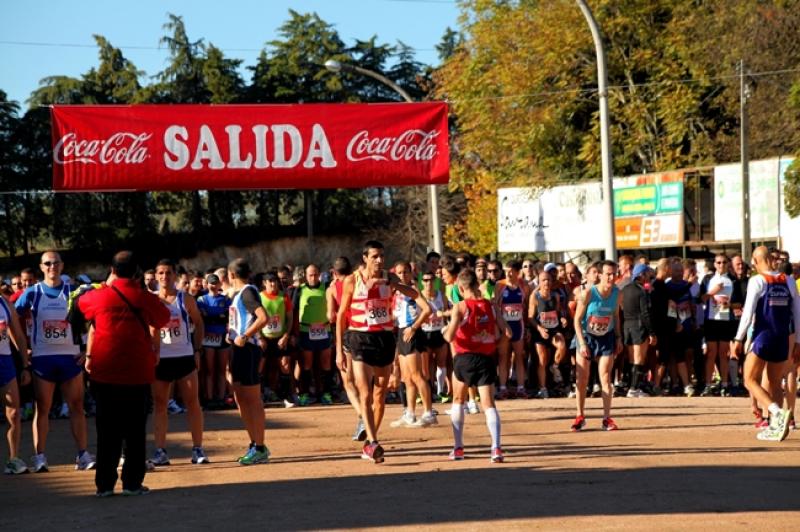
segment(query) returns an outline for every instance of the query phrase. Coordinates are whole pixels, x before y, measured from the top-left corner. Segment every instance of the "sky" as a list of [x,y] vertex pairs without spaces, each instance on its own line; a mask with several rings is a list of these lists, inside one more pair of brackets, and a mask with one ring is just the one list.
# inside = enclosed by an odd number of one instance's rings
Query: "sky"
[[[289,8],[301,13],[315,13],[334,27],[346,45],[376,36],[379,43],[395,44],[398,40],[415,49],[415,60],[432,65],[439,64],[435,49],[447,27],[456,28],[459,13],[455,0],[228,0],[223,2],[207,0],[149,0],[125,1],[71,0],[67,1],[45,0],[30,1],[12,0],[3,4],[3,16],[0,20],[0,89],[6,92],[9,99],[18,101],[24,110],[27,106],[25,102],[44,77],[58,75],[76,77],[98,64],[97,51],[92,34],[103,35],[142,71],[151,76],[165,68],[168,52],[159,42],[168,13],[182,16],[190,39],[197,40],[201,38],[223,50],[227,57],[243,59],[243,67],[252,66],[266,42],[277,38],[276,30],[289,18]],[[250,80],[249,71],[244,71],[245,79]]]

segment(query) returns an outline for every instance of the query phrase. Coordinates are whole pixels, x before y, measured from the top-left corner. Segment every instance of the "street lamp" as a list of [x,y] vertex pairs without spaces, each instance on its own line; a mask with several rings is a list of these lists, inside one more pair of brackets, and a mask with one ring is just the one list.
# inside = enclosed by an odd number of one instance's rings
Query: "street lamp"
[[[330,71],[336,73],[343,71],[354,72],[374,79],[389,87],[399,94],[407,103],[414,103],[414,101],[408,93],[400,86],[385,76],[377,72],[354,65],[330,59],[324,63],[325,68]],[[437,190],[436,185],[432,184],[429,187],[429,222],[432,238],[431,248],[438,253],[442,254],[442,245],[441,228],[439,220],[439,214]]]
[[601,147],[602,187],[604,197],[604,201],[607,212],[607,238],[605,248],[605,260],[616,260],[616,249],[613,200],[613,177],[608,115],[606,57],[601,35],[598,25],[590,9],[584,0],[576,0],[577,3],[588,23],[592,34],[596,50],[598,77],[598,84],[600,119]]

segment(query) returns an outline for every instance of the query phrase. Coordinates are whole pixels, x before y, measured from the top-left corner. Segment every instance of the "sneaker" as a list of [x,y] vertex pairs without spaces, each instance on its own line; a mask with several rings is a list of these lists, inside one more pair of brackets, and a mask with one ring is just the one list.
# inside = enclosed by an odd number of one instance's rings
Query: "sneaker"
[[8,474],[15,475],[26,473],[28,472],[28,468],[24,461],[17,457],[12,457],[5,465],[4,474]]
[[438,420],[437,420],[436,416],[429,412],[424,414],[414,422],[414,426],[425,427],[438,424]]
[[768,426],[760,431],[756,436],[758,440],[763,441],[781,441],[780,434],[777,430],[772,428]]
[[701,397],[707,397],[714,396],[715,394],[715,390],[713,386],[711,385],[706,385],[703,389],[700,394]]
[[439,399],[441,403],[446,404],[444,403],[449,403],[452,399],[449,395],[445,394],[439,396]]
[[247,454],[239,460],[239,463],[244,466],[266,463],[270,462],[269,461],[270,453],[267,447],[265,445],[263,451],[259,451],[254,445]]
[[384,451],[380,444],[374,442],[365,444],[362,449],[362,459],[372,460],[371,461],[376,464],[384,462]]
[[575,389],[571,389],[568,393],[567,397],[571,399],[576,397],[577,395],[576,391]]
[[159,448],[155,450],[153,457],[149,462],[154,466],[165,466],[170,465],[170,461],[167,454],[166,450],[162,448]]
[[297,405],[295,403],[287,399],[284,399],[283,402],[284,408],[293,408]]
[[461,447],[456,447],[450,452],[448,456],[449,460],[454,461],[459,461],[464,460],[465,456],[464,453],[464,449]]
[[769,424],[769,419],[759,418],[758,419],[754,424],[755,428],[762,429],[769,427],[770,423]]
[[615,422],[612,418],[608,417],[609,418],[604,418],[602,422],[602,430],[607,431],[615,431],[619,429],[619,428]]
[[517,388],[516,393],[516,398],[519,399],[527,399],[529,398],[529,394],[527,392],[525,388],[519,387],[521,388]]
[[174,399],[170,399],[168,403],[167,408],[168,413],[172,415],[177,414],[185,413],[185,409],[178,404]]
[[237,458],[237,462],[242,462],[240,461],[246,457],[247,457],[253,453],[255,448],[255,444],[251,442],[245,454]]
[[470,414],[476,414],[480,413],[480,410],[478,404],[474,401],[468,401],[467,406],[467,412]]
[[65,419],[69,418],[69,408],[66,402],[62,402],[61,406],[57,415],[57,418],[61,419]]
[[237,407],[236,402],[233,396],[228,396],[223,399],[224,408],[231,409],[236,409]]
[[504,456],[502,451],[501,448],[495,448],[491,450],[491,455],[490,459],[491,463],[500,463],[504,462]]
[[783,441],[788,435],[790,429],[789,427],[789,423],[791,415],[788,409],[781,409],[780,412],[772,416],[771,417],[769,428],[775,431],[779,436],[779,441]]
[[354,432],[352,436],[352,441],[365,441],[367,436],[367,432],[362,418],[360,416],[357,421],[356,427]]
[[695,390],[694,386],[690,384],[690,385],[685,386],[683,392],[686,397],[694,397],[696,393]]
[[580,415],[575,418],[574,422],[571,426],[571,430],[572,432],[576,432],[580,431],[584,428],[586,424],[585,417]]
[[546,388],[542,388],[536,393],[536,398],[541,399],[548,399],[549,397],[548,391]]
[[406,413],[408,412],[403,412],[403,414],[396,420],[390,423],[391,428],[410,427],[415,425],[416,419],[413,415]]
[[207,464],[211,462],[206,455],[202,447],[193,447],[192,454],[191,463],[196,464]]
[[507,389],[500,389],[496,394],[495,399],[500,400],[505,400],[509,399],[509,394]]
[[643,391],[638,389],[631,389],[627,391],[626,397],[631,398],[640,398],[649,397],[649,395]]
[[732,387],[729,385],[723,385],[720,390],[720,396],[723,397],[731,397],[734,395],[734,391]]
[[416,404],[418,405],[422,405],[423,402],[421,396],[418,395],[416,399]]
[[560,384],[563,382],[563,378],[561,372],[556,364],[552,364],[550,367],[551,374],[553,378],[553,382],[556,384]]
[[592,388],[591,395],[591,397],[595,398],[600,397],[601,393],[602,395],[602,390],[599,384],[594,384]]
[[31,470],[35,473],[47,472],[49,471],[46,457],[44,453],[40,453],[33,456],[31,460],[32,462]]
[[100,498],[105,498],[110,497],[114,495],[114,491],[112,490],[107,490],[103,491],[98,491],[95,493],[95,497]]
[[317,401],[314,397],[307,393],[303,393],[298,396],[298,400],[297,402],[298,406],[308,406],[313,404]]
[[76,457],[75,466],[75,470],[91,470],[95,469],[96,464],[96,460],[88,451],[84,451]]
[[326,392],[321,396],[320,401],[319,401],[321,405],[332,405],[333,403],[333,399],[331,395],[331,394]]
[[21,418],[23,422],[32,420],[34,416],[35,412],[32,403],[26,403],[22,409]]
[[142,485],[137,488],[131,489],[122,489],[122,496],[136,496],[145,495],[150,492],[149,488],[143,485]]

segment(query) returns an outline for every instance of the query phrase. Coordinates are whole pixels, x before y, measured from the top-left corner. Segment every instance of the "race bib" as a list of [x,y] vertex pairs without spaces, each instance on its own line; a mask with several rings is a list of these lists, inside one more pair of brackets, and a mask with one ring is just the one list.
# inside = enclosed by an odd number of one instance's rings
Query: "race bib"
[[367,300],[366,305],[366,316],[368,325],[381,325],[389,322],[391,319],[388,306],[385,300]]
[[436,314],[432,314],[421,328],[425,331],[436,331],[441,330],[444,326],[444,321],[443,317],[436,316]]
[[309,326],[309,340],[314,341],[327,340],[329,337],[329,332],[327,324],[313,324]]
[[558,327],[559,321],[558,312],[554,310],[553,311],[539,312],[539,322],[541,326],[547,329],[552,329]]
[[283,324],[281,317],[282,316],[277,315],[273,316],[268,316],[268,320],[263,332],[268,336],[274,335],[278,334],[282,332]]
[[676,319],[678,318],[677,308],[677,304],[673,301],[669,300],[668,303],[667,317],[673,318]]
[[219,347],[222,345],[223,335],[218,333],[205,333],[203,341],[203,347]]
[[729,304],[729,297],[725,296],[714,296],[709,300],[710,308],[710,313],[711,319],[716,320],[726,321],[730,320],[731,312]]
[[520,321],[522,318],[522,310],[523,308],[521,303],[517,303],[513,304],[504,304],[502,308],[502,314],[505,321]]
[[175,318],[169,321],[166,327],[160,329],[160,334],[161,340],[163,344],[171,344],[179,340],[181,335],[181,328],[180,319]]
[[690,302],[684,302],[677,306],[677,316],[679,321],[684,322],[689,320],[693,317],[692,306]]
[[68,324],[66,320],[45,320],[42,322],[43,338],[43,342],[49,344],[65,344],[69,343],[68,336]]
[[607,334],[609,331],[611,323],[611,316],[589,316],[588,320],[587,325],[588,332],[596,336],[601,336]]

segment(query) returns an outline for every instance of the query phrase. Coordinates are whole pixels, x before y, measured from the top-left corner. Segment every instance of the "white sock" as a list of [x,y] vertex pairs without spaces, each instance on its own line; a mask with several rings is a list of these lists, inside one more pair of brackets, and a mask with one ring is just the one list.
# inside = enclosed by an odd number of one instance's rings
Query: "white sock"
[[444,395],[446,388],[446,369],[442,367],[437,367],[436,373],[437,387],[437,393],[440,395]]
[[771,415],[777,415],[781,410],[780,406],[778,404],[773,402],[769,405],[768,409]]
[[454,448],[463,448],[463,438],[464,416],[464,411],[461,403],[454,403],[450,411],[451,424],[453,429],[454,443]]
[[486,423],[492,440],[492,449],[500,448],[500,437],[501,427],[499,415],[495,407],[485,410]]

